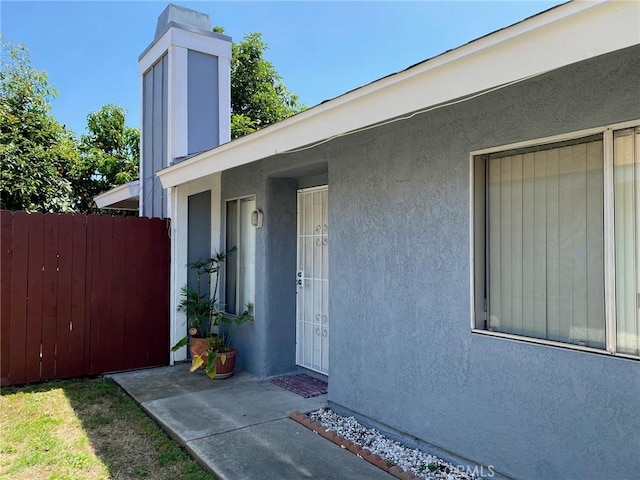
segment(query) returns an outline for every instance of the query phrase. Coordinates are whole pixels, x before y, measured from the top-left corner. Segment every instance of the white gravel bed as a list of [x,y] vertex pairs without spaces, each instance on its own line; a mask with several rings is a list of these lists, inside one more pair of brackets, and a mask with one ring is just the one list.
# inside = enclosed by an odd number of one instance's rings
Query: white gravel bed
[[323,408],[308,414],[312,420],[319,423],[326,429],[364,448],[399,467],[410,472],[419,477],[430,480],[473,480],[477,478],[472,472],[468,472],[465,467],[457,466],[417,449],[412,449],[386,437],[376,430],[364,427],[353,417],[343,417],[327,408]]

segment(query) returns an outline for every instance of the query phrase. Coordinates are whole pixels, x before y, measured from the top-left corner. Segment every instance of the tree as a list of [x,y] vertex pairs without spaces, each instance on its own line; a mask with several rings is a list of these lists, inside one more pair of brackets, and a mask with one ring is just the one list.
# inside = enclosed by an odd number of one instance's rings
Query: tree
[[26,47],[3,41],[0,75],[0,208],[4,209],[49,212],[70,212],[74,210],[74,201],[71,184],[66,175],[78,160],[78,152],[73,134],[55,120],[51,113],[51,102],[57,93],[49,84],[46,73],[32,68]]
[[[87,116],[87,131],[78,142],[72,133],[54,119],[51,113],[51,102],[57,94],[49,84],[46,74],[31,67],[27,48],[3,42],[2,47],[8,54],[2,61],[0,76],[0,207],[17,210],[96,213],[93,196],[138,177],[140,131],[125,125],[125,110],[121,107],[109,104]],[[288,117],[306,108],[298,102],[298,95],[289,92],[271,62],[264,59],[264,53],[268,48],[260,33],[250,33],[241,42],[232,44],[231,82],[231,137],[235,138],[252,132]],[[214,31],[223,34],[223,29],[217,26]]]
[[139,144],[140,140],[139,130],[125,125],[126,110],[118,105],[108,104],[96,112],[89,113],[87,117],[87,134],[82,135],[79,146],[80,154],[80,161],[71,173],[74,193],[79,202],[78,207],[80,211],[87,213],[96,211],[92,198],[100,193],[138,178],[140,150]]
[[0,209],[52,212],[97,212],[92,197],[102,192],[137,178],[139,161],[139,130],[125,126],[125,109],[115,105],[105,105],[97,112],[90,113],[87,118],[87,132],[78,143],[76,136],[55,120],[51,112],[51,104],[57,93],[49,83],[46,73],[32,68],[27,47],[3,41],[2,68],[0,74]]
[[[231,138],[236,138],[253,132],[268,125],[273,124],[307,108],[298,102],[299,97],[287,89],[272,63],[264,59],[264,53],[268,48],[260,33],[250,33],[240,42],[232,44],[231,79]],[[214,31],[218,33],[224,33],[224,29],[220,27],[214,27]]]

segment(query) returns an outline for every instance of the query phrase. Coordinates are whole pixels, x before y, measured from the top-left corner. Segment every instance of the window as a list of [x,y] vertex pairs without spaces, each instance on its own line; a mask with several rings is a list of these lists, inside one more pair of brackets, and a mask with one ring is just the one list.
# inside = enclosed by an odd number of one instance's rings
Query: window
[[239,315],[246,312],[252,313],[255,297],[255,229],[251,224],[251,213],[256,209],[256,202],[255,197],[250,197],[226,201],[226,251],[236,247],[237,251],[228,257],[225,263],[225,308],[228,313]]
[[639,128],[616,131],[614,135],[613,156],[615,223],[615,255],[616,317],[617,321],[616,340],[617,352],[640,356],[640,321],[639,317],[640,299],[640,157],[640,126]]
[[475,329],[607,351],[618,354],[640,356],[640,317],[638,313],[640,289],[640,128],[613,130],[564,141],[524,148],[495,151],[473,157],[474,267]]

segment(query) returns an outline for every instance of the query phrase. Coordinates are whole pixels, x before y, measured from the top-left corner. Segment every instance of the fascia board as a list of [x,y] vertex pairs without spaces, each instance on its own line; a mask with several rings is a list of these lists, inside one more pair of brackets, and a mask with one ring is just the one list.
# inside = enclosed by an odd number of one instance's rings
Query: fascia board
[[231,42],[224,40],[175,28],[172,33],[172,41],[173,45],[189,49],[230,60],[232,51],[231,46]]
[[640,15],[640,2],[601,1],[597,2],[575,2],[563,5],[448,52],[409,69],[360,88],[247,136],[220,146],[158,172],[162,184],[165,188],[291,150],[412,112],[564,66],[640,43],[637,21]]
[[232,52],[231,42],[221,39],[208,36],[174,27],[171,27],[150,47],[146,50],[139,60],[139,74],[142,75],[154,64],[159,60],[164,53],[168,51],[170,47],[181,47],[230,60]]
[[150,47],[149,47],[139,59],[138,64],[139,74],[142,75],[164,55],[168,50],[172,43],[172,28],[167,31]]
[[127,200],[137,198],[139,195],[139,189],[140,185],[139,180],[135,180],[111,189],[96,196],[94,199],[98,208],[106,208],[117,203]]

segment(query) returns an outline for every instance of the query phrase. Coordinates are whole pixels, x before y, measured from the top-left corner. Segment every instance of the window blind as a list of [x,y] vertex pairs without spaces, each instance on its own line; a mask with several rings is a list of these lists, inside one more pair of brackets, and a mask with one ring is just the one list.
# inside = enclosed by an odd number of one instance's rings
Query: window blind
[[615,132],[614,139],[614,198],[616,278],[616,319],[617,329],[616,340],[618,352],[640,356],[640,318],[638,314],[638,293],[640,289],[640,170],[640,129],[628,129]]
[[605,346],[604,282],[603,159],[603,141],[590,138],[577,143],[546,147],[542,150],[488,157],[487,169],[486,226],[488,255],[486,269],[488,329],[496,331],[601,348]]

